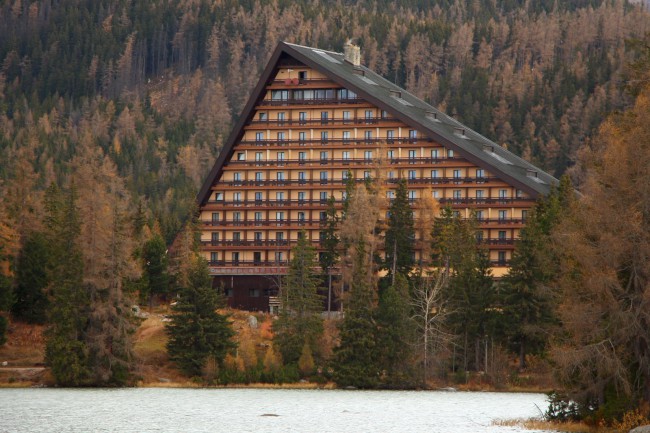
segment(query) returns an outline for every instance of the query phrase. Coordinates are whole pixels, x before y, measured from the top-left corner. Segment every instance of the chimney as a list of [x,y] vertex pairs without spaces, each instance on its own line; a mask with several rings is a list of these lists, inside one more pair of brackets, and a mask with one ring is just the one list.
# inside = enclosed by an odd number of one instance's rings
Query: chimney
[[360,48],[352,43],[352,40],[348,40],[344,46],[344,57],[345,61],[355,66],[360,66]]

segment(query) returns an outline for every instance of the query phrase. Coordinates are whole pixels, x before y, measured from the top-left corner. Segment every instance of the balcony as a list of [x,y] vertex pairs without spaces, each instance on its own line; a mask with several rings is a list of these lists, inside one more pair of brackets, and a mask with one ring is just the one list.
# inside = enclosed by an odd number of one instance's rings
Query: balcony
[[[384,122],[393,122],[397,119],[386,117],[362,117],[360,118],[330,118],[294,119],[290,120],[282,119],[268,119],[260,120],[258,119],[250,121],[249,126],[261,126],[265,128],[273,126],[309,126],[332,125],[375,125]],[[388,140],[395,140],[393,137]]]
[[345,99],[331,98],[309,99],[301,99],[290,98],[286,99],[265,99],[259,102],[259,106],[275,106],[298,105],[319,105],[342,104],[364,104],[367,102],[360,98],[349,98]]
[[[244,145],[272,147],[281,147],[291,145],[322,144],[341,144],[348,145],[355,144],[360,145],[364,144],[369,145],[377,145],[389,141],[392,143],[413,144],[413,140],[408,138],[394,138],[390,139],[379,137],[368,139],[362,137],[360,138],[328,138],[324,140],[319,138],[313,139],[263,139],[258,140],[254,139],[248,140],[241,140],[239,145]],[[451,158],[425,158],[434,161],[452,160],[461,158],[453,157]],[[426,142],[430,143],[434,142],[431,139],[421,138],[416,141],[422,143]],[[230,161],[229,163],[244,162],[242,161]]]

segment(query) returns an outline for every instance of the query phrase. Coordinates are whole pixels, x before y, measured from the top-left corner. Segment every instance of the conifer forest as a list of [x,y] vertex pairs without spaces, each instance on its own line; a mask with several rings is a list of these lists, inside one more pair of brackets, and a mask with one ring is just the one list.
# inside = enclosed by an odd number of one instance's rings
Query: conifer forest
[[[59,386],[125,386],[138,381],[133,337],[140,323],[132,309],[170,304],[166,348],[170,361],[185,375],[212,384],[243,382],[296,382],[303,378],[359,388],[421,388],[430,383],[461,381],[476,371],[492,375],[495,382],[507,380],[507,369],[496,370],[498,362],[520,372],[544,362],[557,389],[547,413],[548,419],[590,419],[616,423],[632,412],[646,416],[650,396],[650,14],[641,3],[622,0],[364,0],[356,2],[344,0],[8,0],[0,3],[0,345],[7,340],[13,322],[44,325],[45,363]],[[222,298],[212,287],[206,263],[196,258],[196,195],[279,41],[341,52],[349,38],[361,47],[362,64],[561,180],[551,193],[538,201],[517,244],[508,275],[495,282],[485,253],[476,243],[474,221],[460,218],[431,200],[431,219],[413,221],[404,183],[398,184],[390,205],[378,184],[350,184],[343,214],[328,209],[324,244],[327,251],[319,257],[308,242],[298,242],[280,295],[283,303],[270,331],[274,342],[263,353],[236,334]],[[318,287],[345,286],[344,315],[324,319]],[[427,269],[410,260],[415,233],[429,244]],[[332,268],[343,270],[332,283]]]

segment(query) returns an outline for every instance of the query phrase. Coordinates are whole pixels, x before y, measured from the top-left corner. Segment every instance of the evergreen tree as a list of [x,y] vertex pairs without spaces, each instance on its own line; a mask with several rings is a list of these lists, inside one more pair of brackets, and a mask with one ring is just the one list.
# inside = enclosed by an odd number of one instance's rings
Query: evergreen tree
[[15,287],[15,302],[12,308],[12,312],[15,317],[31,323],[45,324],[49,302],[46,291],[49,282],[48,273],[48,263],[51,253],[47,240],[44,234],[35,231],[27,236],[18,255],[16,262]]
[[374,289],[369,281],[368,274],[370,268],[364,242],[361,238],[355,245],[353,269],[345,316],[339,328],[340,342],[334,353],[334,379],[338,386],[352,386],[360,388],[373,388],[379,385],[379,351],[383,349],[378,346],[376,338],[377,329],[375,321],[375,310]]
[[53,184],[47,191],[45,204],[47,212],[46,221],[48,240],[52,248],[50,263],[50,291],[52,299],[48,320],[49,326],[46,332],[46,363],[50,366],[52,374],[57,384],[67,386],[88,385],[91,375],[88,366],[88,350],[85,338],[85,331],[88,325],[89,297],[82,284],[83,272],[83,260],[78,241],[80,230],[80,220],[76,203],[76,191],[73,184],[64,194]]
[[143,283],[141,297],[147,300],[151,307],[154,296],[163,296],[167,294],[169,290],[169,283],[168,264],[167,247],[164,240],[160,234],[156,233],[151,239],[146,242],[143,248],[142,258],[143,262]]
[[503,305],[504,329],[508,342],[519,355],[519,368],[526,368],[526,354],[531,353],[538,353],[546,347],[551,330],[556,322],[554,315],[554,306],[556,302],[550,283],[559,270],[557,260],[552,250],[551,239],[551,232],[561,219],[563,211],[569,206],[573,192],[567,176],[561,179],[560,187],[553,189],[549,195],[540,199],[532,211],[526,223],[526,227],[522,229],[510,265],[509,273],[504,277],[500,287],[501,304]]
[[326,213],[327,219],[327,223],[321,243],[321,247],[324,251],[320,254],[319,259],[320,265],[327,278],[328,293],[327,298],[327,306],[328,316],[331,310],[332,296],[332,274],[333,268],[339,260],[339,256],[338,249],[340,242],[337,232],[338,217],[335,205],[335,199],[333,195],[328,200],[328,207]]
[[220,367],[227,353],[236,346],[232,339],[234,334],[227,316],[221,314],[216,311],[220,306],[221,300],[217,291],[211,287],[211,280],[205,260],[196,257],[187,275],[187,284],[178,288],[178,301],[173,307],[172,321],[167,326],[166,330],[169,337],[167,348],[170,358],[188,376],[200,376],[208,357],[213,356]]
[[432,235],[433,241],[434,263],[449,274],[449,281],[443,294],[448,309],[447,324],[450,330],[460,342],[463,369],[467,371],[470,367],[471,355],[474,354],[472,368],[477,370],[481,368],[481,342],[489,333],[493,333],[494,321],[494,293],[489,260],[486,251],[476,243],[476,221],[472,219],[465,220],[453,214],[449,207],[442,209],[441,216],[435,221]]
[[414,265],[414,248],[415,234],[413,213],[409,203],[407,183],[405,179],[399,179],[395,193],[395,197],[390,204],[389,211],[388,226],[385,236],[385,244],[384,248],[386,257],[385,266],[392,278],[392,284],[395,284],[395,275],[400,274],[407,277],[412,270]]
[[13,298],[12,287],[12,282],[10,278],[4,275],[0,274],[0,346],[4,345],[7,339],[6,334],[8,330],[9,322],[7,318],[2,313],[9,310],[11,306]]
[[413,377],[413,353],[415,324],[411,317],[411,311],[409,303],[409,292],[408,281],[402,274],[396,274],[394,283],[387,287],[380,295],[377,315],[378,337],[378,347],[382,348],[379,360],[383,376],[382,380],[385,385],[391,387],[403,387],[412,385]]
[[297,244],[292,250],[292,256],[287,274],[282,285],[280,296],[282,301],[281,311],[278,320],[274,323],[275,341],[286,364],[297,363],[305,344],[315,348],[318,338],[322,335],[323,326],[320,314],[322,310],[322,298],[317,292],[320,281],[316,269],[318,265],[314,248],[310,246],[304,232],[301,232]]

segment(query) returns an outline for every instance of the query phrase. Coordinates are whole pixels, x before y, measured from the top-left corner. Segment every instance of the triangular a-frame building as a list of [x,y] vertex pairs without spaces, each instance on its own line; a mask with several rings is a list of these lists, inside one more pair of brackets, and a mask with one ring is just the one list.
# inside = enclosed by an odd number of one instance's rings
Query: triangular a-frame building
[[361,65],[359,48],[348,44],[344,54],[282,42],[278,45],[198,196],[201,225],[201,252],[207,260],[216,284],[224,286],[231,306],[265,311],[273,305],[278,276],[286,272],[291,250],[302,229],[318,249],[328,197],[334,196],[338,205],[342,204],[348,175],[359,182],[375,173],[378,158],[382,158],[389,189],[399,177],[407,179],[410,198],[415,200],[429,194],[464,217],[475,214],[479,221],[481,241],[488,246],[495,276],[505,273],[517,237],[536,198],[549,192],[556,179]]

